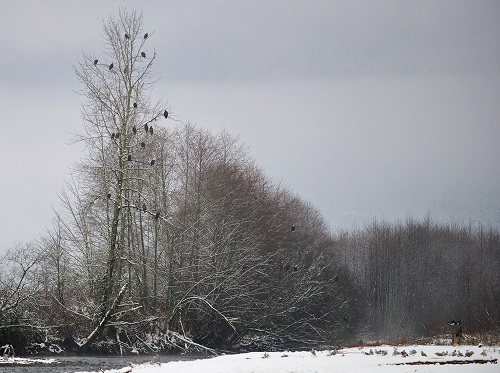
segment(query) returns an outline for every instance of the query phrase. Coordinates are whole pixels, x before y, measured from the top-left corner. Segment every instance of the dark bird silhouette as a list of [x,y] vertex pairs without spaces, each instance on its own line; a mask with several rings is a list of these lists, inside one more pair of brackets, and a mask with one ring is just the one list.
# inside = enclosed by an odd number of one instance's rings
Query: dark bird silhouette
[[160,214],[158,211],[155,215],[156,220],[158,220],[160,216]]
[[145,203],[143,205],[143,211],[146,212],[147,211],[147,207]]
[[291,231],[295,231],[295,225],[292,225],[291,227]]
[[97,65],[98,61],[96,58],[94,61],[94,65]]
[[120,133],[118,133],[120,132],[116,133],[115,137],[117,140],[120,136]]
[[114,66],[114,65],[112,62],[109,66],[109,70],[112,70]]
[[125,36],[125,40],[126,38],[127,40],[131,38],[130,37],[126,32]]
[[149,129],[150,134],[153,135],[153,128],[152,125]]
[[169,113],[168,112],[166,109],[164,112],[164,117],[167,118],[168,118]]
[[294,265],[293,270],[295,273],[298,269],[298,267],[296,266],[295,267]]
[[152,167],[155,163],[155,160],[153,160],[155,159],[151,160],[150,164],[151,164]]
[[112,133],[111,135],[111,139],[114,139],[115,137],[115,133]]
[[148,37],[148,33],[145,33],[144,35],[144,39],[147,39]]
[[137,132],[137,128],[134,126],[133,125],[132,131],[135,135]]
[[144,124],[144,128],[147,133],[149,131],[149,127],[148,124]]
[[128,161],[132,161],[132,156],[129,154],[127,159]]
[[454,326],[455,325],[461,325],[461,321],[460,320],[458,321],[452,320],[448,322],[448,325]]
[[146,58],[146,53],[145,52],[141,52],[141,56],[144,58]]
[[135,108],[139,107],[138,106],[138,105],[135,101],[133,104],[134,109]]
[[107,196],[108,199],[111,198],[111,193],[108,193]]
[[146,145],[145,142],[141,142],[141,147],[144,148],[145,148]]

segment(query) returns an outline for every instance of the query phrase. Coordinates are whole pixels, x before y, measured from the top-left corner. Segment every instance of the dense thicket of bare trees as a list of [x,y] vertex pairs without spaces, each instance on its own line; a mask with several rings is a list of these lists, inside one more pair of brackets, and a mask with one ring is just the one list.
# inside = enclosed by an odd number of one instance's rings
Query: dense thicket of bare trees
[[[104,166],[91,161],[80,164],[75,178],[70,181],[61,195],[63,207],[55,218],[53,227],[37,243],[36,270],[30,272],[38,281],[26,295],[30,312],[35,314],[39,326],[49,326],[51,320],[58,320],[58,324],[50,326],[51,334],[68,341],[73,340],[79,348],[92,345],[94,341],[109,340],[117,348],[127,349],[137,345],[154,350],[160,347],[191,344],[222,348],[241,346],[260,348],[275,346],[298,346],[339,341],[346,338],[350,331],[343,317],[351,311],[347,277],[339,281],[340,268],[334,260],[331,237],[318,211],[263,175],[238,140],[225,133],[214,135],[188,124],[169,129],[157,128],[149,155],[156,160],[154,167],[143,173],[135,168],[120,171],[119,175],[135,172],[137,180],[99,178]],[[126,182],[134,187],[115,190],[116,183]],[[102,141],[111,148],[117,144],[103,136]],[[28,285],[22,274],[18,269],[19,282]],[[127,194],[116,208],[119,193]]]
[[354,337],[358,331],[376,336],[394,338],[403,332],[415,336],[436,332],[448,318],[460,318],[475,330],[499,327],[500,236],[497,230],[477,230],[410,220],[393,225],[377,222],[368,227],[332,236],[318,210],[263,174],[239,140],[227,133],[213,134],[195,126],[172,121],[165,102],[151,103],[151,89],[156,77],[152,69],[156,54],[150,44],[152,32],[144,32],[140,15],[123,11],[115,18],[110,18],[103,27],[107,50],[100,56],[87,54],[74,70],[82,85],[84,129],[78,139],[86,144],[86,156],[73,170],[61,195],[61,207],[54,216],[53,226],[35,242],[14,248],[2,259],[0,277],[0,342],[26,344],[27,340],[60,341],[77,349],[100,348],[123,352],[136,348],[151,352],[167,348],[244,348],[299,347],[337,344]]
[[500,329],[500,235],[497,229],[453,224],[442,224],[433,221],[429,218],[419,221],[411,219],[393,224],[377,221],[362,229],[340,234],[337,241],[337,249],[342,255],[342,261],[362,291],[360,309],[364,314],[359,330],[372,338],[389,338],[394,340],[431,335],[441,332],[449,333],[455,329],[446,324],[451,320],[460,320],[464,330],[470,333],[493,331],[497,333]]

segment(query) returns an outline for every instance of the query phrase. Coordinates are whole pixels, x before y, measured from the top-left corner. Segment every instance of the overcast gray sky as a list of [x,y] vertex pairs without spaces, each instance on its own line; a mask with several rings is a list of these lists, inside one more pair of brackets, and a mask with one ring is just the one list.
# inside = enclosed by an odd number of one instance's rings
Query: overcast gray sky
[[154,34],[149,44],[159,55],[155,70],[163,76],[154,93],[168,99],[178,117],[216,132],[225,129],[246,143],[259,165],[273,178],[280,181],[319,208],[332,228],[362,223],[374,217],[392,219],[429,214],[440,219],[482,219],[487,223],[500,223],[500,1],[388,1],[260,1],[40,1],[0,0],[0,119],[2,142],[0,149],[0,227],[0,250],[18,242],[31,240],[51,224],[52,207],[57,208],[57,195],[70,164],[80,156],[78,147],[69,145],[73,133],[81,128],[80,97],[73,92],[78,86],[71,67],[82,59],[82,52],[99,55],[103,49],[102,22],[122,6],[143,12],[145,29]]

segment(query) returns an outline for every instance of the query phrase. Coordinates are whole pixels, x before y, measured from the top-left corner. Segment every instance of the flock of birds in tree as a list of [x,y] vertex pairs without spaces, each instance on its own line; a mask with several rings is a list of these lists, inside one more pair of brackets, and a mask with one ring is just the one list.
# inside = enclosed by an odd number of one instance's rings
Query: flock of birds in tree
[[[108,67],[109,70],[111,71],[114,67],[114,63],[111,63]],[[146,54],[144,51],[141,51],[141,57],[146,58],[147,55]],[[130,40],[130,35],[127,33],[125,33],[125,39]],[[99,59],[95,59],[93,64],[95,65],[93,66],[97,66],[99,61],[97,60]],[[144,40],[148,38],[148,33],[145,33],[144,36]]]
[[[144,126],[144,129],[147,135],[148,133],[152,136],[154,132],[153,126],[149,126],[147,122]],[[120,138],[120,132],[110,134],[112,140]],[[164,118],[167,119],[169,115],[168,111],[166,109],[163,114]],[[137,135],[137,129],[135,125],[132,128],[133,135]],[[131,162],[133,159],[131,154],[127,154],[127,161]],[[108,69],[111,71],[114,67],[114,63],[108,64]],[[146,146],[146,143],[143,141],[139,144],[143,150]],[[147,212],[147,207],[145,203],[144,203],[141,209],[145,212]],[[146,53],[143,51],[141,51],[141,57],[146,59]],[[154,214],[157,221],[160,217],[160,212]],[[136,110],[138,107],[138,103],[134,102],[132,106]],[[125,33],[125,39],[130,40],[130,35],[127,33]],[[99,62],[96,58],[93,63],[94,66],[97,66]],[[153,166],[155,165],[155,161],[153,158],[150,162],[150,165]],[[109,199],[113,196],[109,192],[106,197]],[[144,33],[144,40],[148,38],[148,33]]]

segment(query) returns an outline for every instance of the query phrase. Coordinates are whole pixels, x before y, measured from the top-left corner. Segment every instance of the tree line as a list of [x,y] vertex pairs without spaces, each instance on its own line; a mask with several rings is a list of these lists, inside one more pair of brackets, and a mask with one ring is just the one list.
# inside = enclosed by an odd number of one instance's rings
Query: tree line
[[362,228],[340,233],[337,237],[336,250],[361,292],[359,308],[363,310],[363,323],[359,325],[361,332],[372,338],[386,338],[397,340],[453,332],[456,328],[447,324],[452,320],[460,321],[465,331],[472,333],[500,333],[500,236],[497,228],[479,225],[450,223],[445,225],[428,217],[420,220],[409,218],[405,221],[398,221],[392,224],[376,220],[371,224]]
[[472,331],[499,327],[499,230],[440,225],[429,220],[391,224],[378,221],[365,228],[333,234],[317,209],[263,173],[239,139],[225,132],[215,134],[174,118],[167,103],[150,99],[156,78],[153,68],[157,52],[148,44],[155,34],[143,29],[142,15],[121,10],[117,17],[111,17],[103,26],[106,49],[99,55],[84,55],[82,62],[75,66],[75,73],[81,84],[83,129],[77,139],[85,145],[85,157],[76,164],[60,193],[61,207],[55,212],[52,226],[36,240],[10,249],[0,263],[0,342],[34,347],[32,341],[60,344],[77,351],[121,352],[199,349],[206,350],[297,348],[339,345],[356,338],[360,333],[373,337],[396,338],[403,331],[413,336],[438,332],[443,322],[436,315],[466,319]]

